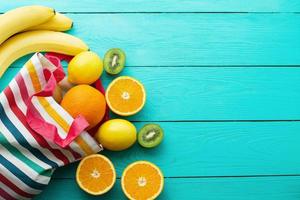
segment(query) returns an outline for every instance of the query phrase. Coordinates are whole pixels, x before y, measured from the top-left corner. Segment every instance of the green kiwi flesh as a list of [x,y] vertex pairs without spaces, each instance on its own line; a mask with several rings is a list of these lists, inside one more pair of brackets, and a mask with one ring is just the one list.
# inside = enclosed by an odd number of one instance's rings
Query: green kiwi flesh
[[121,72],[123,69],[125,65],[125,62],[126,56],[123,50],[118,48],[113,48],[109,50],[108,50],[105,55],[104,58],[104,68],[107,73],[113,75],[115,75]]
[[163,139],[164,133],[162,128],[157,124],[145,124],[141,129],[138,134],[138,141],[140,145],[147,148],[151,148],[155,147],[161,143]]

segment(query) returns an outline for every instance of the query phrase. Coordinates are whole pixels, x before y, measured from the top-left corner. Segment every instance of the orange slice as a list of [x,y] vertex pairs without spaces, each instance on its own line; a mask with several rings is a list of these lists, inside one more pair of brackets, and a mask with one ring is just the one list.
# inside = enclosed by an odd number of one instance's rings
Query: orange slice
[[145,103],[146,99],[146,95],[144,87],[139,81],[131,77],[126,76],[122,76],[117,78],[108,86],[106,93],[106,100],[109,107],[113,112],[119,115],[124,116],[129,116],[135,114],[140,111],[143,107]]
[[79,164],[76,173],[76,180],[81,189],[90,194],[95,195],[100,195],[105,193],[109,191],[113,186],[115,182],[116,178],[116,174],[115,169],[113,165],[109,159],[102,155],[97,154],[93,154],[84,158]]
[[123,173],[122,180],[121,178],[122,189],[125,194],[129,199],[134,200],[152,200],[158,197],[161,192],[163,188],[164,182],[163,174],[157,166],[152,163],[145,161],[139,161],[133,163],[126,168]]

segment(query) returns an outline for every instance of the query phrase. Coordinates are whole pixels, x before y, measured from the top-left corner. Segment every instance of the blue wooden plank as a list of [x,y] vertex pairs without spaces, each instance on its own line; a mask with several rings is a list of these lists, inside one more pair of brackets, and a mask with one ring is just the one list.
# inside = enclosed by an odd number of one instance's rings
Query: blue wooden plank
[[[165,179],[165,188],[158,200],[181,200],[185,199],[194,200],[271,200],[298,200],[300,196],[299,188],[300,186],[300,176],[295,177],[268,177],[256,178],[258,177],[250,178],[216,178],[202,179],[197,178],[193,179],[184,178],[176,179]],[[48,199],[51,200],[59,200],[68,198],[74,200],[84,200],[101,199],[106,200],[117,199],[119,200],[126,199],[121,189],[120,182],[118,179],[116,184],[110,192],[102,196],[92,196],[85,193],[79,189],[74,179],[54,179],[41,195],[36,198],[36,200]]]
[[[137,160],[148,160],[158,164],[166,177],[207,176],[230,176],[253,175],[294,174],[300,174],[300,159],[298,155],[300,151],[299,143],[300,141],[300,122],[285,122],[269,123],[265,122],[255,123],[225,123],[221,122],[217,123],[180,123],[159,123],[165,129],[165,137],[163,143],[155,149],[144,149],[137,144],[127,151],[117,152],[104,152],[112,161],[115,165],[118,177],[120,177],[123,171],[128,164]],[[60,169],[56,171],[54,177],[59,178],[74,178],[77,163]],[[138,129],[145,123],[135,123]]]
[[68,14],[74,21],[74,28],[69,32],[81,38],[94,50],[102,56],[103,56],[108,49],[114,47],[119,47],[124,49],[127,55],[127,66],[194,66],[217,65],[299,65],[300,61],[300,14],[227,14],[223,15],[217,14],[111,14]]
[[203,0],[199,1],[191,0],[154,0],[150,1],[144,0],[130,0],[126,1],[122,0],[107,1],[89,0],[81,1],[63,0],[65,1],[57,0],[45,0],[41,1],[37,0],[26,0],[18,1],[2,0],[0,11],[5,11],[20,6],[35,4],[40,4],[55,7],[57,10],[67,12],[296,12],[300,10],[300,5],[299,1],[281,0],[266,0],[262,1],[258,0]]
[[[263,68],[257,67],[253,68],[239,67],[170,67],[166,68],[162,67],[127,67],[122,74],[132,76],[140,80],[145,86],[148,96],[146,104],[143,110],[138,114],[128,119],[137,121],[186,120],[292,120],[299,119],[300,113],[299,98],[300,100],[300,68]],[[2,89],[7,85],[11,78],[20,69],[16,68],[10,68],[6,74],[0,79],[0,89]],[[106,86],[114,78],[103,73],[103,81]]]

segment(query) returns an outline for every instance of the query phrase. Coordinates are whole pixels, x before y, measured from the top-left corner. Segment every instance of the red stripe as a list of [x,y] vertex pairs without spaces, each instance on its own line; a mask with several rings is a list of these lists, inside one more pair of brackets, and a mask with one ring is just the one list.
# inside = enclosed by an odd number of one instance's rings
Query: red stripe
[[3,183],[15,192],[20,195],[24,197],[30,198],[34,198],[32,197],[35,195],[27,193],[19,188],[13,183],[8,179],[1,174],[0,175],[0,181]]
[[6,192],[2,189],[0,187],[0,196],[7,200],[15,200],[17,199],[11,196]]
[[[16,77],[15,79],[19,88],[21,95],[22,98],[24,103],[27,105],[27,102],[29,98],[29,94],[28,94],[24,79],[23,78],[21,74],[19,73]],[[81,155],[68,146],[64,149],[70,151],[73,156],[74,156],[75,160],[79,160],[77,159],[81,158]],[[43,140],[44,138],[40,136],[41,135],[35,133],[35,135],[37,135],[41,137]],[[47,142],[46,139],[45,142]],[[27,125],[27,122],[26,123]],[[51,147],[50,148],[51,150]]]
[[27,106],[27,101],[29,98],[28,92],[23,78],[20,72],[15,78],[15,80],[17,83],[18,87],[19,87],[22,99]]

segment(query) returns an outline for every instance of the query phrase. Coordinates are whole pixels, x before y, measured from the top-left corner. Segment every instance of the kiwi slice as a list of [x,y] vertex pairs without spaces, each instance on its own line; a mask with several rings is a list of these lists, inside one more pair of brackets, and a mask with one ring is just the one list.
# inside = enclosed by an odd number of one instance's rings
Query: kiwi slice
[[157,124],[145,124],[141,129],[138,134],[138,141],[140,145],[147,148],[151,148],[155,147],[160,144],[163,139],[164,133],[163,134],[163,129]]
[[121,72],[123,69],[125,65],[125,62],[126,56],[123,50],[122,50],[118,48],[113,48],[109,50],[108,50],[105,55],[104,58],[104,68],[107,73],[113,75],[115,75]]

